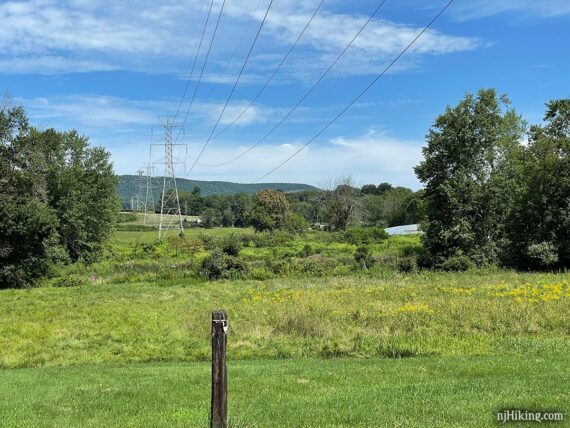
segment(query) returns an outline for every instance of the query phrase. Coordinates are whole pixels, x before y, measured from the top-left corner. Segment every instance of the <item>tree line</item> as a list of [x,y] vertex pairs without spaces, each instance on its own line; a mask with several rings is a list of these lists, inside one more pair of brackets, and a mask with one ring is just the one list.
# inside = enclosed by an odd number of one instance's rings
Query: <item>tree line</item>
[[[403,187],[393,187],[390,183],[369,184],[359,187],[355,185],[350,177],[343,177],[328,185],[328,190],[306,190],[294,192],[267,189],[252,195],[241,193],[230,195],[216,195],[202,196],[200,188],[196,185],[191,192],[179,191],[180,210],[184,216],[199,216],[201,220],[200,225],[206,227],[245,227],[263,223],[260,218],[266,214],[265,207],[259,205],[261,200],[270,200],[274,203],[283,205],[281,209],[290,220],[297,223],[297,229],[302,222],[311,225],[321,225],[328,230],[343,230],[352,225],[377,226],[386,227],[404,224],[416,224],[421,218],[421,198],[423,191],[414,192],[410,189]],[[281,221],[274,226],[261,229],[266,230],[285,227],[288,223]]]
[[[328,185],[326,189],[291,192],[264,190],[254,195],[202,196],[199,188],[179,194],[183,214],[201,216],[203,226],[252,226],[259,232],[283,229],[293,233],[303,233],[312,225],[332,231],[344,230],[353,225],[382,227],[421,222],[423,233],[422,265],[438,268],[463,269],[472,266],[502,265],[522,269],[557,269],[570,267],[570,98],[547,102],[543,123],[529,126],[505,96],[498,96],[494,89],[484,89],[474,95],[469,93],[454,107],[449,106],[435,121],[427,134],[422,161],[414,170],[425,188],[417,192],[385,183],[356,186],[350,178],[342,178]],[[31,126],[23,108],[13,106],[6,100],[0,104],[0,288],[26,286],[58,264],[97,260],[113,230],[119,208],[115,177],[109,153],[100,147],[91,147],[87,138],[74,131],[41,130]]]

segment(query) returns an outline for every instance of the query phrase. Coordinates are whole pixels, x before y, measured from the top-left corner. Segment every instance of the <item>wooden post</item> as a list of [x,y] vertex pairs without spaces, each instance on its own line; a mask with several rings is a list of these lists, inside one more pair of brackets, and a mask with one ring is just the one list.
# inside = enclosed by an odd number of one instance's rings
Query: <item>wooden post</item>
[[226,310],[212,311],[212,374],[211,397],[210,428],[227,428],[227,377],[226,354],[226,349],[228,325],[228,318]]

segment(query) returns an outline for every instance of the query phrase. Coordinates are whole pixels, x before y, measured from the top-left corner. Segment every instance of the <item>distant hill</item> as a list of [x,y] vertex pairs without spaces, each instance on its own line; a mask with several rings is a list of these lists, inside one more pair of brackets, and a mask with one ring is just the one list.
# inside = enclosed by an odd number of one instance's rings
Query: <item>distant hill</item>
[[[196,186],[200,188],[202,196],[217,195],[224,195],[240,193],[252,194],[264,189],[278,189],[287,192],[296,192],[306,190],[320,190],[316,187],[304,184],[290,183],[252,183],[248,184],[217,181],[209,181],[191,180],[179,178],[177,182],[179,190],[190,191]],[[120,175],[117,189],[122,204],[126,207],[130,206],[131,199],[136,195],[137,176],[133,175]],[[155,202],[159,198],[163,177],[153,177],[154,198]]]

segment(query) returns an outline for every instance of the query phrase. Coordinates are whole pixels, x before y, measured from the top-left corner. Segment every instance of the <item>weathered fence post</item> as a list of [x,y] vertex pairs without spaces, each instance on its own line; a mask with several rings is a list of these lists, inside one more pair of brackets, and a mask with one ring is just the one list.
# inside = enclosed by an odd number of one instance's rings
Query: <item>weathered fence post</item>
[[228,318],[226,310],[212,311],[212,374],[211,397],[210,428],[227,428],[227,377],[226,354],[226,349],[228,325]]

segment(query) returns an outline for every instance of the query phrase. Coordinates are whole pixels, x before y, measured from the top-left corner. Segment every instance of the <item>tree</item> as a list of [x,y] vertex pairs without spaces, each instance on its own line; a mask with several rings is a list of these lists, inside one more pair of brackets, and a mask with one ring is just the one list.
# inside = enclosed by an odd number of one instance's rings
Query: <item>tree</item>
[[266,189],[255,194],[253,207],[249,215],[249,223],[257,232],[266,231],[270,231],[283,228],[286,224],[290,213],[289,208],[289,204],[283,192],[274,190]]
[[23,287],[47,271],[51,252],[51,248],[57,241],[57,224],[56,213],[47,203],[46,179],[41,173],[41,158],[33,147],[26,143],[25,137],[29,132],[29,126],[24,110],[20,107],[15,107],[2,103],[0,114],[0,288]]
[[93,260],[100,252],[103,242],[108,237],[118,209],[115,180],[108,154],[101,148],[89,148],[86,139],[78,136],[76,132],[61,133],[51,130],[40,132],[29,126],[24,110],[19,107],[13,108],[4,106],[0,111],[0,287],[19,287],[27,285],[46,272],[51,262],[59,261]]
[[308,222],[303,215],[296,213],[291,213],[287,220],[286,228],[290,233],[303,235],[308,230],[309,226]]
[[247,215],[249,208],[251,205],[251,200],[250,196],[244,193],[239,193],[232,196],[231,202],[231,210],[234,217],[234,226],[239,227],[245,227],[247,224]]
[[522,167],[519,174],[520,190],[517,194],[516,202],[511,221],[511,237],[514,262],[520,267],[543,268],[558,266],[570,266],[570,98],[548,102],[545,117],[546,126],[532,126],[529,135],[529,143],[524,152]]
[[382,182],[384,183],[380,183],[377,187],[377,195],[381,195],[388,191],[392,189],[392,185],[386,182]]
[[328,186],[332,188],[327,192],[325,202],[328,223],[333,230],[345,230],[350,221],[355,221],[359,218],[360,212],[360,208],[359,189],[354,186],[351,177],[344,177],[337,180],[334,186]]
[[229,208],[223,209],[221,221],[223,227],[233,227],[235,219],[232,210]]
[[361,193],[365,195],[376,195],[378,194],[378,190],[375,184],[366,184],[361,187]]
[[220,221],[216,211],[212,208],[207,208],[201,213],[200,218],[204,227],[207,228],[212,228],[220,225]]
[[404,187],[392,187],[380,196],[375,195],[365,196],[362,202],[364,219],[368,225],[385,226],[394,226],[418,223],[421,217],[421,210],[420,195],[424,192],[420,191],[415,193],[409,189]]
[[110,159],[110,154],[101,147],[90,147],[87,138],[79,135],[76,131],[60,132],[53,129],[42,131],[32,129],[27,138],[30,144],[36,146],[45,160],[43,173],[47,182],[48,205],[57,212],[58,224],[57,229],[60,241],[65,247],[72,261],[83,260],[87,262],[94,261],[102,252],[103,244],[110,236],[118,211],[119,203],[116,191],[117,182]]
[[444,114],[439,116],[427,135],[427,147],[423,148],[424,160],[415,169],[417,176],[425,185],[424,199],[426,214],[424,244],[436,264],[441,264],[445,259],[457,255],[465,255],[479,265],[499,262],[508,244],[506,222],[517,188],[517,171],[521,150],[519,142],[524,134],[525,124],[517,113],[509,107],[509,100],[505,97],[497,98],[494,89],[482,90],[475,96],[468,94],[454,109],[448,106]]

